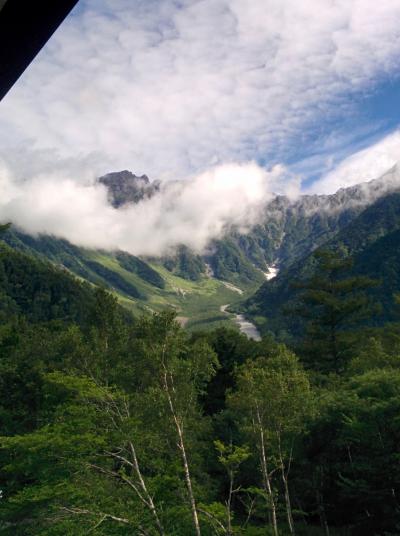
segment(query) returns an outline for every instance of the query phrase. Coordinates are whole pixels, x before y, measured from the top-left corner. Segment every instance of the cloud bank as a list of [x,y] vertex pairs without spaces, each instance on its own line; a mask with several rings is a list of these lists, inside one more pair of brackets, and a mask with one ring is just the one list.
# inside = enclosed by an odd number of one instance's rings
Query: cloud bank
[[[0,221],[11,220],[27,232],[55,234],[81,246],[112,249],[121,248],[134,254],[159,255],[182,243],[201,252],[212,238],[218,238],[233,224],[245,229],[253,224],[273,193],[297,194],[299,180],[278,162],[303,160],[304,177],[313,168],[331,170],[331,158],[338,146],[352,146],[354,139],[370,137],[369,125],[350,130],[345,122],[353,117],[359,95],[366,97],[382,82],[398,75],[400,64],[400,4],[398,0],[106,0],[82,0],[0,106]],[[313,192],[324,193],[381,175],[400,158],[400,135],[397,131],[380,142],[348,158],[311,187]],[[106,170],[127,169],[161,180],[169,180],[161,194],[136,205],[117,211],[108,205],[105,189],[93,181]],[[259,162],[271,172],[249,162]]]
[[54,148],[67,158],[97,153],[102,169],[131,169],[159,179],[182,178],[225,162],[257,160],[271,164],[286,160],[301,147],[324,142],[339,117],[350,117],[354,111],[354,96],[371,90],[375,84],[396,74],[400,65],[400,4],[398,0],[88,0],[81,0],[76,11],[67,20],[0,106],[2,149],[6,152],[26,139],[32,149]]
[[258,221],[265,206],[275,192],[284,189],[293,194],[298,183],[295,177],[288,176],[285,168],[277,167],[268,172],[253,163],[244,165],[232,164],[220,166],[185,181],[167,182],[159,194],[135,204],[115,209],[107,202],[107,189],[99,183],[82,184],[66,176],[40,175],[28,181],[18,182],[4,163],[0,167],[0,212],[2,221],[12,221],[16,226],[30,234],[53,234],[80,246],[113,250],[120,249],[136,255],[160,255],[168,253],[177,245],[184,244],[199,252],[204,251],[211,240],[222,236],[232,226],[237,226],[243,233]]
[[[396,131],[383,139],[367,148],[357,152],[344,160],[334,169],[312,185],[309,189],[307,193],[315,193],[330,194],[335,192],[340,188],[345,187],[379,178],[388,171],[400,161],[400,131]],[[392,177],[387,174],[387,182],[397,181],[397,185],[400,185],[400,177],[396,174]]]

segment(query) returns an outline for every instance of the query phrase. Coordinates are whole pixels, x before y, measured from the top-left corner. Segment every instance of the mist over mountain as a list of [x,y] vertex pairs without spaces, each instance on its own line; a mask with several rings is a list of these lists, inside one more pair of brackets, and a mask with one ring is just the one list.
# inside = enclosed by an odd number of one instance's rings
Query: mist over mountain
[[46,234],[63,238],[76,245],[96,249],[123,250],[135,255],[147,255],[160,256],[183,244],[198,252],[205,251],[211,239],[221,238],[232,225],[244,231],[251,228],[259,219],[263,209],[278,188],[292,192],[295,179],[291,180],[280,166],[267,171],[254,163],[240,165],[234,164],[218,166],[188,180],[162,183],[156,195],[151,195],[157,186],[147,184],[146,178],[133,178],[127,173],[116,182],[115,174],[102,179],[108,186],[98,180],[89,182],[80,182],[65,175],[61,176],[41,174],[24,181],[18,179],[8,170],[0,174],[0,211],[3,221],[11,221],[21,230],[33,235]]
[[[371,181],[340,189],[335,194],[325,195],[302,195],[295,199],[290,199],[284,196],[277,196],[266,206],[262,225],[255,227],[250,234],[265,251],[267,263],[273,262],[278,264],[282,267],[286,266],[294,260],[307,254],[334,235],[369,205],[388,194],[400,189],[400,173],[397,164],[379,178]],[[268,243],[262,242],[262,237],[268,237]]]
[[[307,255],[332,237],[347,225],[371,203],[390,192],[398,190],[400,185],[399,168],[395,166],[378,179],[340,190],[330,195],[293,195],[295,179],[288,183],[285,171],[277,167],[267,173],[255,165],[237,166],[233,165],[221,167],[191,180],[162,183],[150,180],[146,175],[137,176],[130,171],[111,172],[98,178],[93,184],[83,185],[62,178],[56,190],[53,182],[45,176],[18,184],[5,174],[1,175],[0,188],[3,193],[0,203],[4,222],[9,219],[19,231],[18,243],[24,242],[27,247],[45,255],[57,248],[57,238],[63,239],[59,251],[65,251],[65,244],[69,242],[77,252],[80,247],[126,252],[160,264],[174,275],[195,281],[211,272],[215,278],[241,285],[262,283],[269,266],[276,265],[283,270],[298,259]],[[76,262],[76,254],[61,254],[51,260],[65,264],[81,277],[87,268]],[[290,195],[276,194],[283,186]],[[47,236],[53,236],[51,248]]]
[[[394,166],[380,178],[354,186],[339,189],[335,194],[327,195],[314,194],[297,196],[275,195],[266,203],[254,225],[246,230],[235,224],[227,225],[221,238],[211,238],[203,252],[192,251],[189,243],[183,242],[166,255],[162,255],[162,262],[169,270],[181,276],[196,280],[210,267],[215,277],[238,283],[243,280],[254,281],[262,281],[260,273],[266,271],[272,263],[284,268],[297,259],[310,253],[314,249],[332,237],[363,211],[365,207],[387,194],[400,188],[400,178],[398,166]],[[98,181],[107,186],[110,202],[117,207],[140,203],[149,198],[162,195],[162,184],[150,181],[147,176],[138,177],[127,171],[108,173]]]

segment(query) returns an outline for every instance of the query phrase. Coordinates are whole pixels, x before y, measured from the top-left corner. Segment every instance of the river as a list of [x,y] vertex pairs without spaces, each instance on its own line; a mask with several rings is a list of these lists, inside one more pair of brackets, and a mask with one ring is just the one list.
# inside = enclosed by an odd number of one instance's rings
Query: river
[[[261,336],[256,326],[245,318],[243,314],[234,314],[235,321],[239,327],[241,333],[245,335],[250,339],[257,341],[261,341]],[[221,312],[228,314],[231,314],[226,310],[229,306],[229,303],[220,307]]]

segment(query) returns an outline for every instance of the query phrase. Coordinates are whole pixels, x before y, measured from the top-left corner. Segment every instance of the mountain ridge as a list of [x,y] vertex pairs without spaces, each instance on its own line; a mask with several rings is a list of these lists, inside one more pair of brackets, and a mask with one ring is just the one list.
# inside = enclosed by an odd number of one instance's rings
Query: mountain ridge
[[[379,286],[370,289],[369,294],[383,306],[383,313],[377,323],[395,319],[397,315],[396,307],[393,301],[393,295],[400,291],[400,280],[397,274],[400,273],[400,191],[394,191],[377,199],[332,238],[324,243],[319,249],[327,249],[335,251],[342,251],[353,258],[353,266],[348,275],[362,275],[381,280]],[[243,305],[247,315],[252,318],[264,332],[270,330],[276,333],[286,325],[292,325],[285,312],[295,309],[298,297],[302,291],[292,283],[306,280],[313,272],[314,255],[312,251],[280,272],[276,278],[263,284],[253,296]],[[300,325],[298,321],[292,328],[294,333],[298,331]]]
[[[49,261],[82,279],[96,285],[108,286],[125,305],[140,311],[156,309],[172,305],[184,318],[207,319],[208,314],[219,321],[228,322],[226,316],[220,314],[220,307],[228,303],[234,304],[239,302],[237,294],[228,292],[226,282],[244,291],[245,300],[265,282],[266,274],[272,265],[277,265],[282,275],[293,265],[310,255],[313,251],[336,236],[361,214],[368,203],[377,198],[384,198],[386,193],[397,189],[400,183],[398,167],[396,165],[379,179],[342,189],[331,195],[306,194],[295,200],[279,195],[274,197],[264,209],[263,220],[244,234],[233,228],[223,238],[211,241],[205,254],[199,254],[182,244],[175,252],[161,258],[137,257],[125,252],[111,252],[81,248],[61,239],[46,235],[32,236],[16,229],[6,232],[3,239],[13,248]],[[151,181],[146,175],[138,176],[127,170],[105,174],[97,180],[108,189],[110,203],[117,211],[132,203],[137,203],[156,195],[162,186],[159,181]],[[252,314],[250,308],[246,304],[247,314]],[[207,306],[213,304],[207,314]]]

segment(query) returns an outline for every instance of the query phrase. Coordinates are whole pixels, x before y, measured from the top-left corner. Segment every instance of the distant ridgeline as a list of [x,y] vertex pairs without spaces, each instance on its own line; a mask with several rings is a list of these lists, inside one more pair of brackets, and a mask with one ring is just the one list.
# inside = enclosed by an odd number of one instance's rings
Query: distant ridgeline
[[[3,238],[12,248],[50,261],[84,280],[107,287],[121,297],[124,304],[146,304],[150,296],[160,296],[160,305],[177,302],[170,290],[178,288],[177,292],[185,294],[183,279],[195,284],[210,278],[235,285],[245,292],[245,298],[265,282],[265,274],[271,265],[277,266],[280,272],[277,278],[265,283],[256,295],[246,302],[246,311],[262,329],[276,331],[283,324],[282,308],[293,296],[292,281],[308,271],[310,253],[324,245],[334,248],[340,244],[357,257],[353,271],[369,273],[383,269],[375,254],[381,248],[386,265],[382,276],[385,281],[380,289],[370,290],[384,303],[386,318],[392,314],[389,295],[398,288],[396,274],[387,275],[396,264],[397,216],[396,196],[388,195],[397,188],[397,168],[393,168],[380,179],[341,190],[332,195],[304,195],[294,201],[284,196],[277,196],[266,206],[263,220],[244,235],[233,228],[223,239],[213,241],[204,255],[199,255],[183,244],[173,254],[160,258],[139,258],[124,252],[95,251],[75,246],[65,240],[43,235],[33,237],[12,227]],[[146,175],[137,176],[127,170],[104,175],[97,180],[108,188],[110,204],[117,208],[157,195],[161,186],[159,181],[151,182]],[[365,236],[362,244],[357,236]],[[380,206],[383,213],[379,219]],[[227,303],[233,300],[228,296]]]

